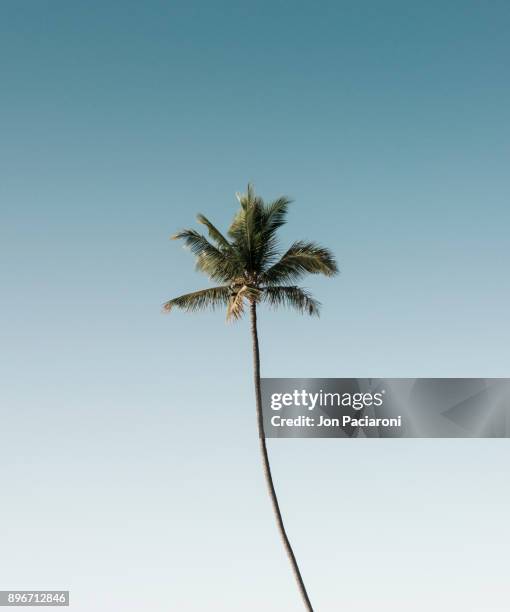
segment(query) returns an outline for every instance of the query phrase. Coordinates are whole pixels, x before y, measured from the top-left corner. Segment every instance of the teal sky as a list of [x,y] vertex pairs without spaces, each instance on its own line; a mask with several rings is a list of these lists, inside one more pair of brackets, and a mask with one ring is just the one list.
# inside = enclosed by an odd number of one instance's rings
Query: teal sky
[[[208,283],[193,271],[191,256],[167,238],[177,229],[192,225],[199,211],[224,228],[236,209],[235,193],[252,181],[266,199],[285,193],[296,199],[281,239],[314,238],[335,250],[343,273],[336,280],[312,279],[307,284],[325,305],[319,322],[284,313],[261,313],[262,369],[265,376],[325,377],[508,376],[510,98],[510,4],[505,1],[216,2],[5,0],[0,5],[0,162],[2,318],[0,483],[4,492],[0,588],[71,588],[74,610],[163,610],[299,610],[299,603],[272,521],[257,454],[248,326],[226,326],[222,314],[162,316],[160,306],[166,299]],[[509,588],[498,566],[510,541],[504,522],[510,500],[507,484],[508,449],[505,441],[413,441],[359,442],[291,440],[270,444],[283,506],[304,574],[320,612],[348,607],[351,612],[425,610],[500,611]],[[376,531],[382,514],[385,532]]]

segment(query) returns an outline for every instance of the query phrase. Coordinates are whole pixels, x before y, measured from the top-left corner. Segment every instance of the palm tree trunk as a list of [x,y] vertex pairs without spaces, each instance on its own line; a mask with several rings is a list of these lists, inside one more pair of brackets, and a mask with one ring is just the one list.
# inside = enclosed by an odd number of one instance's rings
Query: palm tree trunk
[[291,565],[305,608],[310,612],[314,612],[304,584],[297,561],[292,548],[285,529],[273,481],[270,466],[265,436],[262,409],[261,387],[260,376],[260,361],[257,325],[256,303],[252,302],[250,306],[251,324],[251,328],[253,347],[254,379],[256,400],[256,408],[259,440],[264,474],[268,490],[280,535]]

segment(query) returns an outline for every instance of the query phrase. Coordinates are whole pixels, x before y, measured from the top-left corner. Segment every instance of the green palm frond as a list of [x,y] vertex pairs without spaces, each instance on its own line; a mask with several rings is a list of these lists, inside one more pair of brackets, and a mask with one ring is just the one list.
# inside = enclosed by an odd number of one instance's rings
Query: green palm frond
[[187,229],[179,232],[171,236],[171,240],[183,240],[186,247],[190,249],[195,255],[199,255],[205,252],[216,252],[219,250],[209,242],[203,235],[198,233],[197,230]]
[[239,263],[236,258],[228,255],[223,251],[210,243],[204,236],[193,230],[188,229],[177,233],[171,238],[176,240],[180,239],[184,241],[185,246],[191,250],[196,256],[196,268],[206,274],[213,280],[225,282],[232,280],[236,275],[239,269]]
[[204,310],[210,308],[214,310],[218,307],[223,307],[228,304],[231,291],[228,286],[221,286],[217,287],[213,287],[198,291],[186,294],[170,300],[163,305],[163,309],[168,313],[174,308],[178,308],[190,312],[194,312]]
[[278,255],[278,245],[276,235],[276,230],[284,224],[290,200],[286,197],[282,197],[267,205],[260,197],[256,196],[252,185],[249,184],[246,194],[237,194],[241,207],[230,227],[228,233],[246,266],[247,271],[251,274],[259,274],[266,268],[271,265]]
[[256,195],[252,184],[248,184],[247,191],[245,194],[237,193],[236,196],[241,206],[241,208],[235,216],[228,230],[228,235],[235,240],[244,239],[249,239],[251,235],[257,232],[260,226],[260,221],[262,216],[264,203],[262,199]]
[[255,203],[261,204],[261,198],[256,195],[255,190],[253,185],[250,181],[247,186],[247,190],[246,193],[237,192],[236,196],[243,210],[247,210],[249,207]]
[[283,306],[295,309],[304,314],[308,314],[312,316],[319,316],[321,303],[315,300],[307,290],[296,286],[274,286],[265,288],[263,295],[263,300],[273,307]]
[[197,220],[208,228],[209,236],[217,243],[218,247],[228,249],[232,247],[229,242],[217,228],[202,214],[197,214]]
[[264,206],[263,220],[264,224],[264,231],[268,236],[273,235],[276,231],[278,229],[285,224],[289,205],[293,201],[284,195],[276,200]]
[[312,242],[297,241],[291,246],[278,262],[266,270],[262,275],[262,281],[270,285],[295,281],[301,278],[306,274],[323,274],[327,276],[332,276],[338,272],[337,264],[331,251]]

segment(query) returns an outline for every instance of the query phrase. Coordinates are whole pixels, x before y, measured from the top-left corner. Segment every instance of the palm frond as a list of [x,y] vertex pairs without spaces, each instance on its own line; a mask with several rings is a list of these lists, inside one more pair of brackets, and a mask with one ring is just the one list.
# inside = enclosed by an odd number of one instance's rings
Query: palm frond
[[197,270],[204,272],[213,280],[224,282],[232,280],[235,276],[239,268],[238,262],[236,258],[213,245],[204,236],[193,230],[188,229],[175,234],[171,239],[180,239],[184,241],[185,246],[191,250],[196,256],[196,266]]
[[265,288],[263,292],[263,300],[273,307],[277,307],[282,306],[292,308],[297,310],[303,314],[308,314],[312,316],[319,316],[321,304],[305,289],[295,286],[274,286]]
[[255,191],[254,186],[250,181],[247,185],[247,189],[246,193],[236,192],[236,196],[241,206],[244,210],[248,207],[250,203],[254,202],[257,198]]
[[242,287],[239,291],[230,294],[230,295],[227,307],[227,321],[236,320],[240,319],[244,313],[244,300],[245,296],[244,291],[245,287]]
[[229,302],[227,308],[227,320],[235,320],[239,319],[243,316],[245,301],[259,301],[262,291],[257,287],[246,284],[238,285],[234,284],[230,286],[231,292],[229,298]]
[[285,224],[289,205],[293,201],[285,196],[281,196],[281,197],[266,205],[265,204],[263,217],[264,225],[264,231],[268,236],[274,234],[279,228]]
[[194,312],[209,309],[215,310],[218,307],[227,305],[228,303],[231,290],[228,286],[218,286],[209,288],[186,294],[170,300],[163,305],[163,309],[168,313],[174,308],[178,308],[188,312]]
[[240,255],[245,267],[249,274],[259,274],[274,262],[279,253],[276,232],[285,222],[288,206],[290,202],[289,198],[282,197],[266,205],[261,197],[256,195],[253,186],[249,184],[246,194],[237,194],[241,207],[228,230],[228,234]]
[[209,235],[216,243],[220,248],[230,248],[230,243],[216,227],[202,214],[198,214],[197,219],[199,222],[207,227]]
[[245,194],[236,194],[241,205],[241,208],[236,215],[228,230],[228,235],[232,240],[233,245],[241,261],[246,272],[250,275],[258,272],[260,268],[261,241],[263,222],[262,224],[264,205],[263,200],[255,194],[253,187],[250,183]]
[[194,254],[199,255],[205,252],[217,251],[218,249],[207,240],[203,235],[192,229],[185,229],[171,236],[171,240],[183,240],[186,247],[190,249]]
[[337,273],[338,269],[336,261],[331,251],[312,242],[297,241],[289,248],[279,261],[267,269],[262,276],[262,282],[272,285],[295,281],[301,278],[306,274],[323,274],[327,276],[331,276]]
[[262,199],[256,195],[252,184],[248,184],[247,192],[243,194],[237,192],[236,196],[240,204],[241,208],[235,216],[228,230],[228,235],[234,238],[238,237],[239,232],[246,234],[247,231],[254,229],[254,221],[262,209],[263,205]]

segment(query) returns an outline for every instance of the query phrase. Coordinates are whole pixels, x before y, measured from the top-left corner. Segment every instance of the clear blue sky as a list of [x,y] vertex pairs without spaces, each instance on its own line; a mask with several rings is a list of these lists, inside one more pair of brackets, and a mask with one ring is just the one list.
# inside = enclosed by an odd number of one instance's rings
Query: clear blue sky
[[[263,373],[267,376],[508,376],[510,89],[510,3],[503,1],[178,2],[3,0],[0,9],[0,143],[2,354],[0,480],[4,494],[0,588],[72,588],[74,610],[141,610],[162,611],[299,610],[299,602],[272,522],[257,453],[247,324],[226,327],[222,315],[160,315],[162,301],[208,282],[194,272],[191,257],[167,238],[174,230],[191,225],[198,211],[225,227],[236,207],[235,195],[250,179],[265,198],[288,194],[296,199],[283,239],[317,238],[336,252],[343,274],[333,281],[313,279],[309,284],[325,307],[320,322],[285,314],[261,314]],[[500,611],[509,591],[500,561],[510,541],[503,519],[508,514],[508,446],[494,441],[377,443],[292,440],[271,444],[284,512],[318,611],[427,610]],[[382,514],[386,530],[375,532]]]

